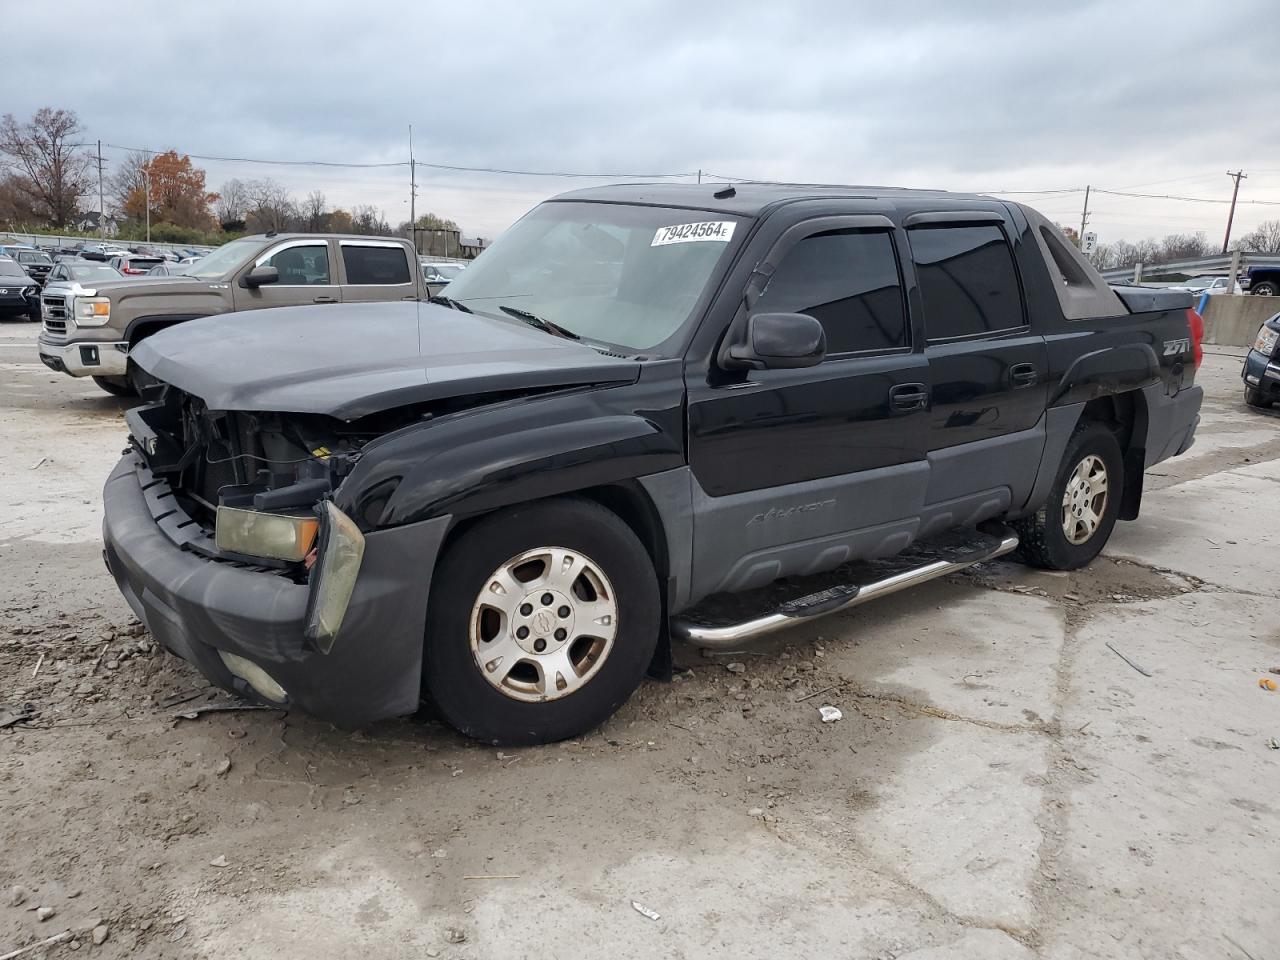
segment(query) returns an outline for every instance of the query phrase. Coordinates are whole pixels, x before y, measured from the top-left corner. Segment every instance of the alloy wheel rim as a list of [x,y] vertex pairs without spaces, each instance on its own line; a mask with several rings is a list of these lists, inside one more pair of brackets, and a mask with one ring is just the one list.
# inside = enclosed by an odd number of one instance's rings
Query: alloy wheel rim
[[1069,542],[1076,545],[1084,544],[1095,534],[1105,514],[1109,493],[1109,479],[1105,464],[1097,455],[1088,455],[1079,462],[1068,479],[1063,495],[1061,524],[1064,534]]
[[599,671],[610,652],[617,634],[618,615],[617,600],[612,584],[600,566],[581,552],[556,545],[527,550],[502,563],[484,582],[473,605],[469,623],[469,643],[475,664],[486,681],[506,696],[523,702],[544,702],[563,698],[583,688]]

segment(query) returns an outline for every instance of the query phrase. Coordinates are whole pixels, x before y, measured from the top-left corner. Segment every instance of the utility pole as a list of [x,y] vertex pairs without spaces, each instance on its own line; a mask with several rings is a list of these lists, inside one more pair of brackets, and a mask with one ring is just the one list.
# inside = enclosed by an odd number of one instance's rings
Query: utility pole
[[418,252],[416,214],[416,162],[414,158],[413,149],[412,124],[408,125],[411,181],[410,210],[410,237],[416,256]]
[[1233,192],[1222,250],[1224,256],[1228,251],[1229,243],[1239,187],[1241,179],[1246,179],[1248,175],[1239,169],[1236,173],[1226,172],[1226,175],[1234,179],[1234,183]]
[[105,238],[105,209],[103,179],[103,161],[101,149],[101,140],[97,140],[97,157],[99,192],[99,221],[100,237]]
[[150,204],[149,181],[149,173],[144,169],[141,171],[144,183],[144,200],[146,215],[146,242],[150,245],[151,237]]
[[697,172],[697,183],[700,184],[702,183],[702,171],[700,168]]
[[1083,251],[1084,236],[1088,219],[1088,207],[1091,185],[1086,185],[1086,189],[1084,194],[1084,198],[1080,230],[1079,233],[1079,247]]

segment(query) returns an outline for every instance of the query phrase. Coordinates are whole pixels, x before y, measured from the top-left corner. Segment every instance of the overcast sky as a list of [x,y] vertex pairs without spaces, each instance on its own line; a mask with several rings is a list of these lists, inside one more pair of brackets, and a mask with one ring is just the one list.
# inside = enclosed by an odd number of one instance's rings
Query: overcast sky
[[[225,2],[11,2],[5,8],[7,75],[0,109],[24,117],[44,105],[74,109],[90,137],[117,145],[217,156],[372,163],[408,160],[407,126],[412,123],[419,162],[526,170],[641,174],[706,172],[730,177],[999,191],[1096,187],[1229,199],[1227,169],[1246,169],[1241,199],[1273,201],[1278,206],[1241,205],[1236,232],[1280,215],[1280,75],[1275,0],[1222,0],[1216,3],[932,0],[857,2],[531,2]],[[468,235],[493,236],[540,199],[594,180],[435,171],[419,167],[419,208],[456,219]],[[408,169],[342,169],[199,161],[213,189],[229,177],[274,177],[301,195],[320,188],[335,207],[374,202],[393,224],[408,219]],[[1224,205],[1099,196],[1091,198],[1091,225],[1103,242],[1201,230],[1220,243],[1227,213]],[[1057,221],[1078,226],[1082,196],[1074,193],[1023,198]],[[107,147],[108,163],[124,155]]]

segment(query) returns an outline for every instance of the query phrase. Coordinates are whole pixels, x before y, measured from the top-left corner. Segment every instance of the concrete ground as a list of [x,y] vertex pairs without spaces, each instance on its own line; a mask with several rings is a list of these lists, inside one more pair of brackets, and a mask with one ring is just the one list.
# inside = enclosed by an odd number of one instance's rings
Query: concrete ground
[[[1266,958],[1280,955],[1280,749],[1280,697],[1257,684],[1280,664],[1280,608],[1274,572],[1280,537],[1280,417],[1243,406],[1238,351],[1210,353],[1199,376],[1208,392],[1198,444],[1185,456],[1151,471],[1141,520],[1120,524],[1106,554],[1085,571],[1052,575],[1003,560],[791,631],[729,658],[680,649],[677,682],[649,684],[600,732],[553,747],[501,751],[467,742],[425,717],[387,723],[353,736],[301,715],[244,711],[177,720],[164,698],[202,689],[198,675],[148,642],[102,567],[98,534],[100,485],[125,440],[120,404],[89,383],[49,373],[35,361],[34,326],[4,323],[0,337],[0,713],[30,701],[37,717],[0,731],[0,955],[69,929],[76,937],[46,950],[123,957],[618,957],[1027,958]],[[820,723],[821,705],[840,707],[843,720]]]

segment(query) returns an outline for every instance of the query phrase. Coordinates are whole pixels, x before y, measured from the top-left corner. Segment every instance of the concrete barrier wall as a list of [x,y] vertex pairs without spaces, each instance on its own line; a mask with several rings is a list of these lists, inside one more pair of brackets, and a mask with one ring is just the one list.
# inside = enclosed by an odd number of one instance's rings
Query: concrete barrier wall
[[1250,346],[1254,342],[1259,328],[1266,320],[1280,311],[1280,298],[1243,295],[1218,295],[1210,297],[1204,314],[1205,328],[1204,342],[1210,344],[1238,346]]

